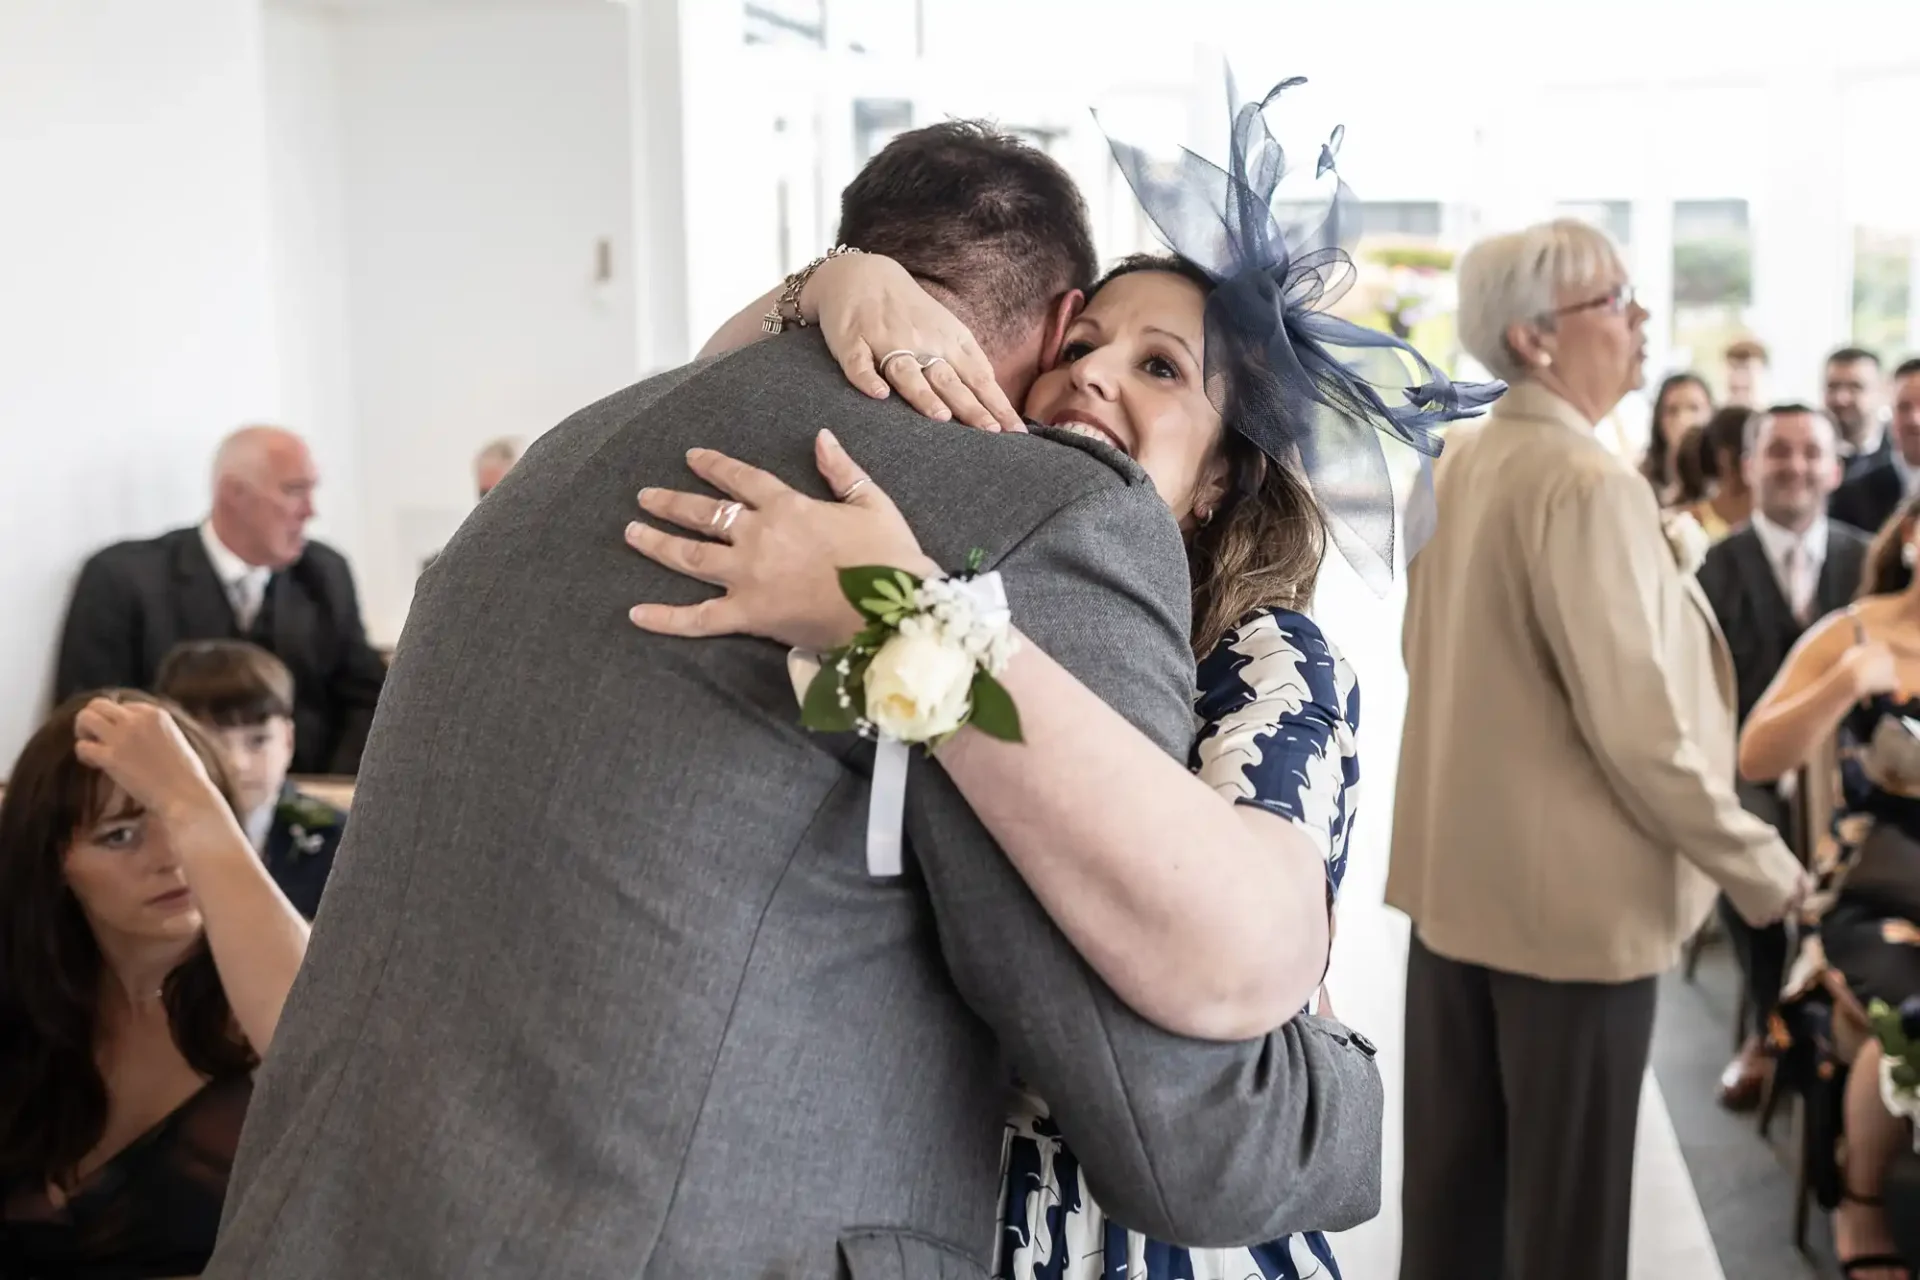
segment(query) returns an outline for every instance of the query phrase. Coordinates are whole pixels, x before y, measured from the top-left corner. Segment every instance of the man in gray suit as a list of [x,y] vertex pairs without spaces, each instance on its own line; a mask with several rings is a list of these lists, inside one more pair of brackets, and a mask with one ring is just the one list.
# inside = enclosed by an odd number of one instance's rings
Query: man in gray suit
[[[828,424],[911,519],[930,555],[957,566],[977,547],[1003,572],[1019,626],[1172,753],[1185,756],[1191,731],[1188,586],[1178,530],[1143,471],[1097,444],[947,427],[852,391],[812,330],[658,376],[584,410],[545,436],[476,512],[423,579],[361,771],[353,817],[302,973],[257,1084],[210,1280],[720,1277],[982,1278],[990,1261],[1009,1063],[1046,1099],[1111,1214],[1165,1240],[1222,1244],[1357,1224],[1377,1211],[1382,1093],[1369,1044],[1335,1023],[1306,1017],[1249,1044],[1190,1042],[1152,1028],[1123,1006],[1070,948],[939,769],[917,761],[907,794],[908,874],[876,881],[863,865],[870,747],[801,730],[781,648],[753,638],[689,642],[637,633],[624,617],[632,601],[692,602],[705,590],[632,555],[619,537],[641,485],[691,486],[684,451],[704,445],[749,458],[820,497],[811,441]],[[946,124],[897,138],[847,190],[841,238],[895,255],[971,324],[1016,404],[1093,259],[1084,208],[1065,173],[1039,153],[975,125]]]

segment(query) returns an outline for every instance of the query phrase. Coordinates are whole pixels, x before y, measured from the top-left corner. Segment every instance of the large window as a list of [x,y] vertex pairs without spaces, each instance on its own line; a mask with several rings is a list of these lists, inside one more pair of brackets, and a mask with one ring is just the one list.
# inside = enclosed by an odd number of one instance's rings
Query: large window
[[1749,334],[1752,302],[1752,244],[1747,201],[1739,199],[1676,201],[1673,207],[1673,365],[1693,368],[1713,378],[1721,374],[1721,354],[1732,341]]
[[862,99],[853,103],[853,123],[855,139],[854,154],[857,165],[863,165],[899,134],[913,128],[913,105],[911,101],[900,99]]
[[1624,250],[1632,244],[1631,202],[1623,200],[1580,200],[1561,202],[1555,210],[1559,216],[1576,218],[1601,228]]
[[744,4],[744,34],[746,44],[819,49],[826,47],[826,20],[824,0],[747,0]]
[[1856,226],[1853,233],[1852,308],[1852,341],[1895,362],[1915,344],[1909,326],[1912,304],[1912,284],[1915,262],[1914,237],[1910,234],[1887,232]]

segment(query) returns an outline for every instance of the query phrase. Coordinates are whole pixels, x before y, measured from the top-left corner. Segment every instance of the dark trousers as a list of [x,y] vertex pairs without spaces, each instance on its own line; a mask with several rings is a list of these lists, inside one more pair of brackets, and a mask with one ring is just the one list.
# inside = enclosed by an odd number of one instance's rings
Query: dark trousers
[[1781,923],[1756,928],[1745,921],[1723,895],[1718,902],[1719,916],[1742,974],[1747,993],[1751,1019],[1750,1032],[1764,1038],[1770,1013],[1778,1003],[1785,976],[1788,946],[1786,927]]
[[1406,1001],[1404,1228],[1400,1280],[1626,1280],[1636,1119],[1652,1033],[1657,988],[1653,978],[1618,984],[1550,982],[1445,959],[1427,950],[1415,932],[1410,945]]

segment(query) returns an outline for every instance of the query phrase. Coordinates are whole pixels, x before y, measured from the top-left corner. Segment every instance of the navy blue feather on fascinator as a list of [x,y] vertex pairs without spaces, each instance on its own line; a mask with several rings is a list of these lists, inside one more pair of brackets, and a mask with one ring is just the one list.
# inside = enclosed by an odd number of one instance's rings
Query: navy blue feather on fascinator
[[1112,155],[1171,250],[1199,265],[1216,283],[1205,310],[1205,375],[1209,397],[1227,420],[1270,458],[1286,466],[1295,454],[1327,517],[1334,542],[1370,586],[1384,594],[1395,573],[1395,496],[1382,433],[1415,449],[1420,469],[1407,506],[1404,555],[1409,561],[1433,531],[1435,517],[1431,462],[1443,449],[1438,426],[1477,414],[1506,391],[1504,382],[1454,383],[1407,342],[1327,313],[1352,285],[1357,272],[1346,247],[1358,233],[1354,198],[1334,169],[1345,128],[1335,128],[1318,153],[1315,180],[1333,175],[1332,195],[1283,229],[1274,196],[1289,171],[1284,151],[1267,126],[1263,110],[1284,91],[1306,82],[1302,76],[1283,81],[1258,102],[1240,102],[1230,72],[1226,83],[1233,122],[1227,170],[1183,148],[1176,158],[1157,160],[1108,134]]

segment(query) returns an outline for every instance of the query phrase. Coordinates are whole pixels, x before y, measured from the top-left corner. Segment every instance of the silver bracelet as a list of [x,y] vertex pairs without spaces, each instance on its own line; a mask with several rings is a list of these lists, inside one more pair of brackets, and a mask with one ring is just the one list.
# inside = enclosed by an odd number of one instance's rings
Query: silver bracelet
[[788,325],[805,329],[809,323],[801,312],[800,297],[806,285],[816,270],[827,261],[842,255],[865,252],[857,248],[841,243],[786,277],[783,289],[775,305],[762,319],[762,330],[768,334],[780,334]]

